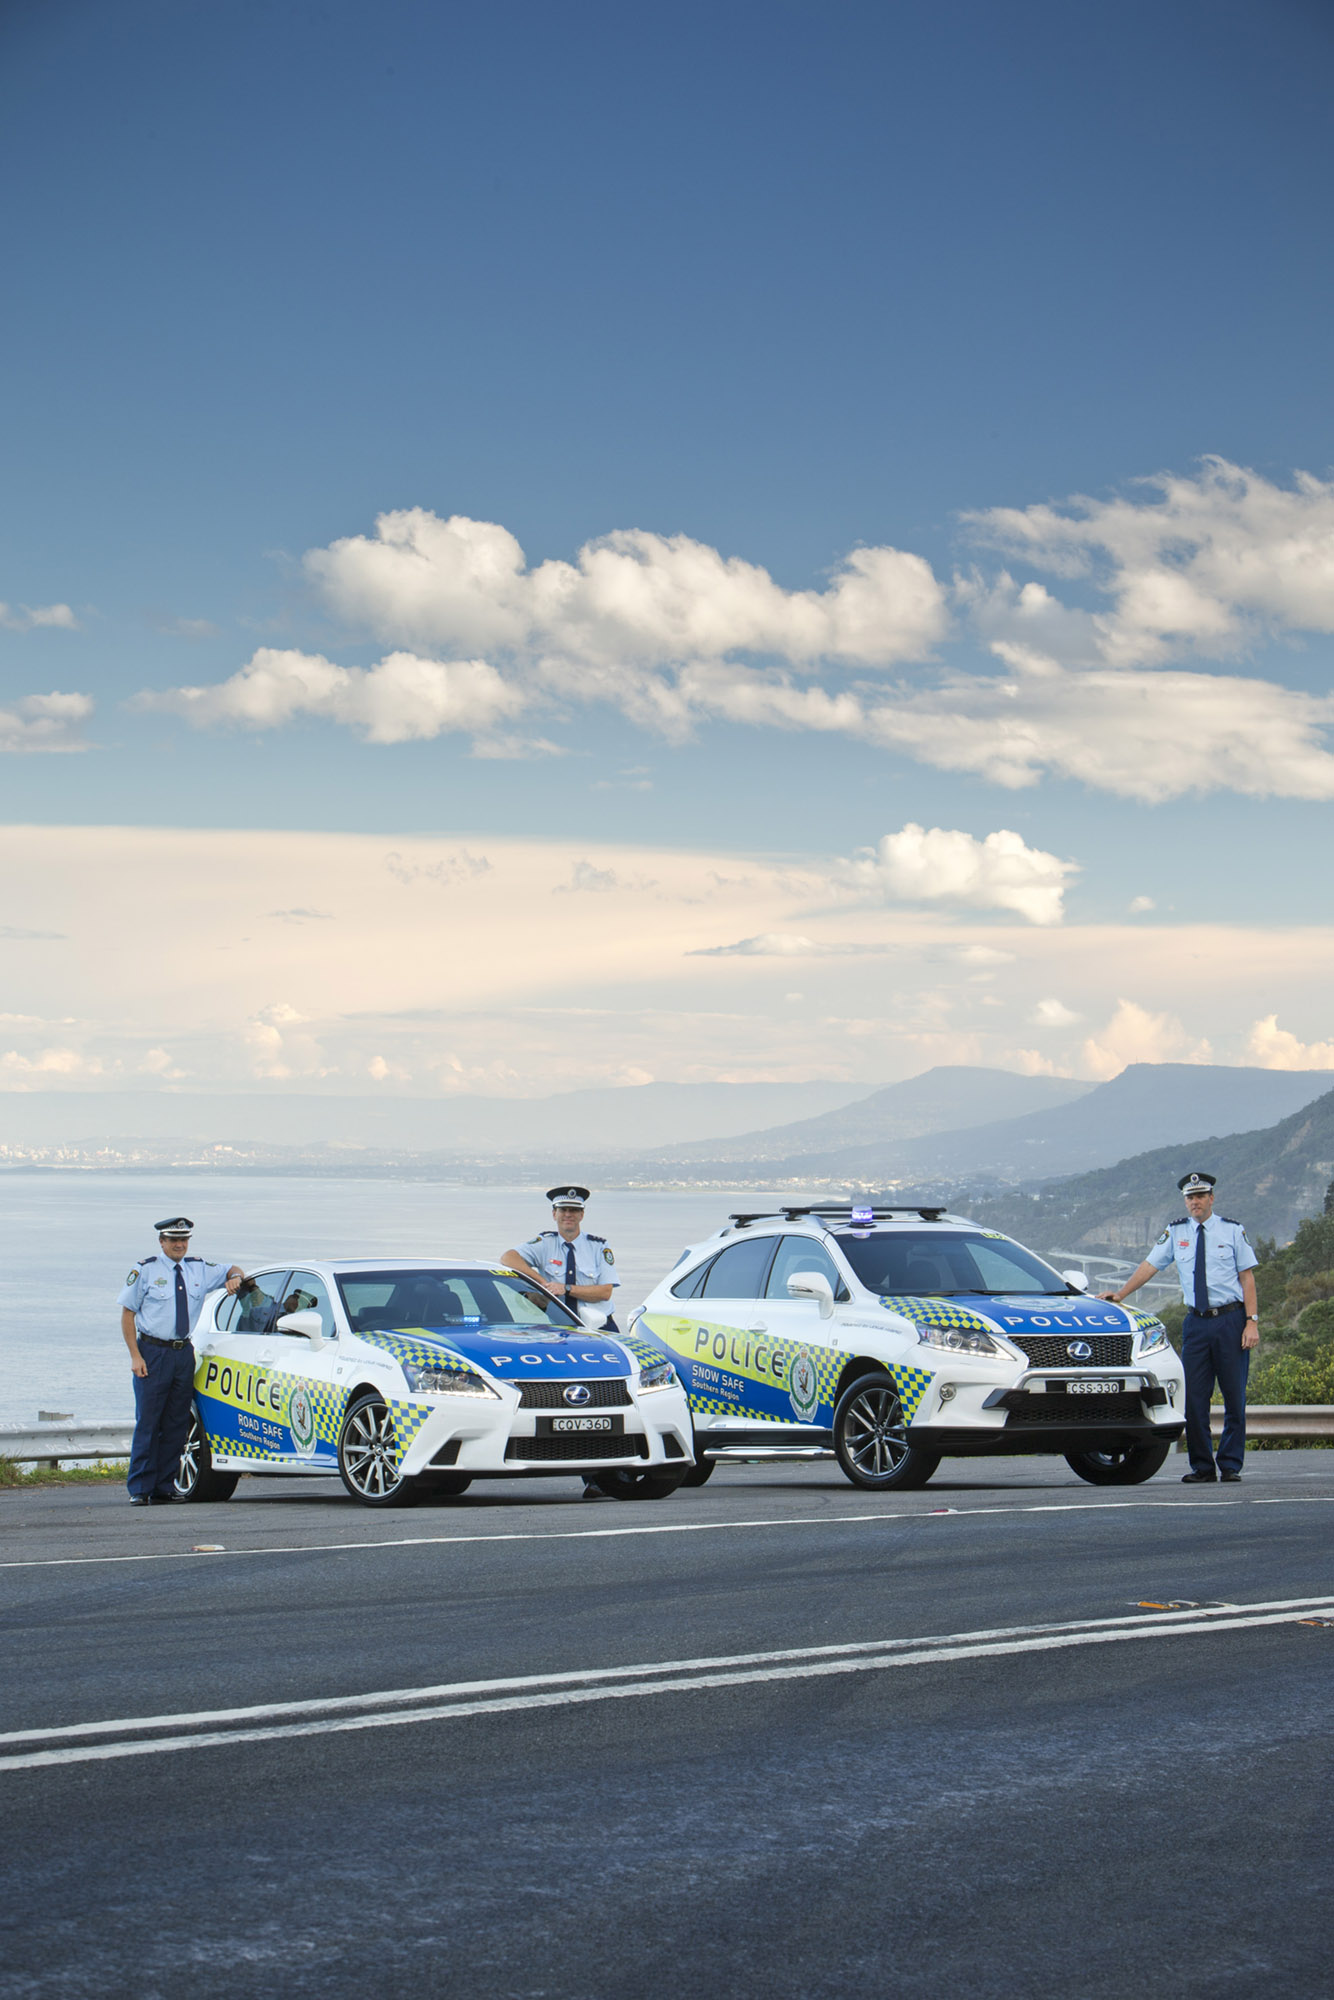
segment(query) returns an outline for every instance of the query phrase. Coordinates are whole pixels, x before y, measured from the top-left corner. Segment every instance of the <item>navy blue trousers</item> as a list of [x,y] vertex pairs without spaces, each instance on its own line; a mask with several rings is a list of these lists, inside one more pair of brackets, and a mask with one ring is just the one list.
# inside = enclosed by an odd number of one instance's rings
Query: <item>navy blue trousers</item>
[[1215,1317],[1205,1319],[1187,1310],[1182,1329],[1182,1358],[1185,1376],[1187,1444],[1192,1471],[1210,1473],[1215,1465],[1210,1425],[1210,1407],[1216,1381],[1224,1398],[1224,1425],[1217,1455],[1218,1471],[1240,1472],[1243,1467],[1245,1439],[1245,1408],[1250,1352],[1240,1346],[1245,1327],[1245,1306],[1240,1303]]
[[144,1339],[139,1346],[148,1370],[146,1377],[133,1376],[136,1415],[127,1482],[131,1496],[170,1495],[172,1491],[190,1425],[193,1401],[194,1350],[189,1344],[176,1348]]

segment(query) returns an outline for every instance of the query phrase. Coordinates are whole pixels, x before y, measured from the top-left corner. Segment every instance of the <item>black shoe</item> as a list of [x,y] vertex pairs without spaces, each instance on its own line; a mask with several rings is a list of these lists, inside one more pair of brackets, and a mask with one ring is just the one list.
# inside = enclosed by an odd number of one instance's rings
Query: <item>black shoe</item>
[[1241,1480],[1242,1474],[1238,1471],[1222,1471],[1219,1476],[1222,1481],[1226,1483],[1236,1483]]
[[1216,1483],[1217,1475],[1213,1472],[1193,1471],[1183,1476],[1181,1483]]
[[146,1506],[151,1504],[149,1495],[129,1495],[129,1504],[136,1506]]
[[177,1494],[173,1491],[165,1493],[153,1493],[150,1497],[151,1505],[176,1504]]

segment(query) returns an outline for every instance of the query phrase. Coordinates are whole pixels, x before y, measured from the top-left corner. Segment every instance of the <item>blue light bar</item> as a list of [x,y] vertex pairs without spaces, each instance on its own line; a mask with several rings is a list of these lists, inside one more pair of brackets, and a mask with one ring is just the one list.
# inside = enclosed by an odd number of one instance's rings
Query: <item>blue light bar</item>
[[871,1226],[874,1221],[874,1212],[872,1207],[852,1207],[850,1220],[852,1226]]

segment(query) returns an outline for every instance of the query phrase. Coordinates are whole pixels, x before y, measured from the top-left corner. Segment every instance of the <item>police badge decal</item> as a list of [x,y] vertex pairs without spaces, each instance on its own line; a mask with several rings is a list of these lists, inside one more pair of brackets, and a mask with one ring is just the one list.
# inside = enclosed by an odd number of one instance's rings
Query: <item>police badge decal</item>
[[791,1363],[788,1373],[789,1400],[795,1415],[800,1421],[811,1421],[817,1409],[819,1400],[818,1373],[815,1362],[808,1348],[804,1346],[798,1350]]
[[315,1447],[316,1422],[315,1414],[306,1385],[298,1380],[293,1385],[288,1398],[287,1421],[297,1453],[303,1457],[312,1455]]

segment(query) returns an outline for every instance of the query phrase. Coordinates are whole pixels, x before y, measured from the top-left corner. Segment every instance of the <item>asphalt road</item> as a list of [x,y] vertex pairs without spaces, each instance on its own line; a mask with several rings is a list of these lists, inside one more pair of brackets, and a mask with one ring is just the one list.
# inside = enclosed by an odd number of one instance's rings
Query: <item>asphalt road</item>
[[424,1992],[457,2000],[600,2000],[685,1987],[728,1996],[1060,1996],[1330,1994],[1334,1452],[1253,1453],[1239,1487],[1182,1488],[1180,1458],[1145,1488],[1094,1490],[1048,1462],[947,1463],[925,1492],[876,1500],[827,1467],[728,1471],[663,1503],[582,1503],[572,1482],[477,1486],[462,1500],[378,1515],[351,1506],[337,1486],[245,1479],[229,1504],[131,1511],[117,1491],[75,1488],[0,1493],[0,1822],[8,1858],[0,1924],[0,1994],[110,2000]]

